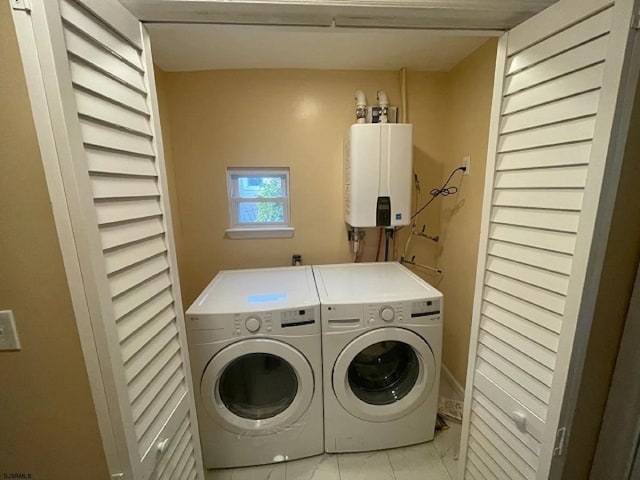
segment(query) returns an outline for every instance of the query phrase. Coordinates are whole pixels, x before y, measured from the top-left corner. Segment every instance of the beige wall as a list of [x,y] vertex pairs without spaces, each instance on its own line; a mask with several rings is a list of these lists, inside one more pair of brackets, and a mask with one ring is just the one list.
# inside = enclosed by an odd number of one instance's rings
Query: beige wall
[[445,272],[439,285],[445,299],[445,310],[443,362],[450,370],[456,379],[464,386],[466,374],[474,293],[478,246],[481,220],[490,113],[493,86],[497,40],[490,40],[450,71],[450,95],[447,139],[449,148],[441,178],[443,183],[452,170],[462,164],[463,157],[467,155],[471,157],[470,175],[464,177],[458,172],[452,184],[459,187],[459,194],[441,199],[441,216],[440,241],[438,247],[438,266]]
[[173,158],[173,152],[171,138],[171,122],[169,116],[169,111],[167,103],[168,97],[166,93],[166,74],[160,69],[154,66],[154,71],[162,132],[162,140],[164,151],[165,166],[167,175],[167,182],[172,221],[176,251],[176,255],[180,269],[182,262],[180,256],[184,250],[182,242],[182,228],[180,220],[180,212],[178,204],[178,196],[176,188],[176,176]]
[[107,479],[108,474],[72,308],[38,147],[22,68],[8,2],[0,3],[0,309],[13,309],[23,349],[18,352],[0,352],[0,474],[30,473],[34,479],[61,480],[86,478]]
[[[374,103],[377,89],[385,89],[393,105],[401,105],[399,72],[272,70],[245,70],[178,73],[157,72],[165,141],[169,167],[175,174],[172,207],[178,214],[174,220],[179,246],[178,255],[184,304],[186,308],[220,269],[288,265],[293,253],[303,254],[305,264],[347,262],[351,259],[342,212],[342,139],[354,116],[353,91],[364,89],[370,103]],[[439,187],[452,169],[460,165],[464,154],[472,155],[472,174],[461,183],[459,196],[444,200],[437,199],[418,219],[418,228],[442,236],[439,244],[415,236],[406,255],[419,263],[439,266],[446,271],[443,278],[417,270],[425,279],[443,290],[446,300],[444,359],[461,383],[465,377],[475,274],[496,42],[491,40],[449,72],[409,72],[407,76],[408,121],[414,125],[414,166],[423,190],[419,202],[428,201],[430,189]],[[296,232],[293,239],[230,240],[224,237],[228,225],[226,168],[230,166],[288,166],[291,170],[292,219]],[[364,260],[373,260],[377,244],[377,230],[367,231]],[[410,228],[405,228],[397,235],[396,258],[401,257]]]
[[[184,302],[187,307],[220,269],[288,265],[294,253],[302,254],[306,264],[350,261],[350,255],[342,212],[342,138],[354,116],[353,92],[358,88],[364,89],[371,103],[380,88],[385,89],[394,105],[401,103],[398,72],[362,72],[282,70],[248,71],[216,71],[162,74],[164,86],[160,94],[167,97],[160,102],[168,107],[179,217],[182,235],[180,270]],[[227,202],[226,170],[230,166],[284,166],[290,168],[292,219],[296,232],[292,239],[233,240],[225,238],[225,230],[229,225]],[[376,231],[367,232],[365,259],[373,258],[377,240]]]

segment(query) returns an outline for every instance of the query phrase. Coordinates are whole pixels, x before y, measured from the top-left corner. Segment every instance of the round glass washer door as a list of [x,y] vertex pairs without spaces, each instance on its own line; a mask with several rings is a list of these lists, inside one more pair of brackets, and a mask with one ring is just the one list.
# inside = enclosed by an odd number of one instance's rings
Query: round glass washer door
[[251,339],[234,343],[226,347],[213,357],[206,368],[201,381],[201,396],[208,413],[226,429],[236,433],[255,436],[272,434],[285,428],[298,420],[307,410],[312,400],[315,386],[313,371],[305,357],[294,347],[272,339]]
[[356,417],[370,421],[390,421],[404,416],[422,404],[432,389],[435,381],[435,358],[427,342],[418,335],[406,329],[387,327],[370,331],[356,338],[345,347],[336,360],[333,371],[333,389],[342,407]]

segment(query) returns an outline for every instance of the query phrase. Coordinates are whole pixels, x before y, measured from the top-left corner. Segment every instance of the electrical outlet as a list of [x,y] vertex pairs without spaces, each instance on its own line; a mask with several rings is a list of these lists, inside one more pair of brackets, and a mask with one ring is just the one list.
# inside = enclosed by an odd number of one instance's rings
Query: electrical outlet
[[470,173],[470,163],[471,159],[470,156],[465,156],[464,158],[463,156],[463,161],[462,166],[465,167],[466,167],[466,169],[463,173],[463,175],[469,175]]
[[15,325],[13,314],[11,310],[7,310],[3,311],[0,311],[0,350],[20,350],[21,346]]

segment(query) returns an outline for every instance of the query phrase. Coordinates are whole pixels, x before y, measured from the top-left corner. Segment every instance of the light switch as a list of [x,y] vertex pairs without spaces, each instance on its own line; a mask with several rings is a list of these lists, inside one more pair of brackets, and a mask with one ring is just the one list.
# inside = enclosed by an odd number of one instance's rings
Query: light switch
[[21,347],[14,320],[13,313],[11,310],[0,311],[0,350],[20,350]]

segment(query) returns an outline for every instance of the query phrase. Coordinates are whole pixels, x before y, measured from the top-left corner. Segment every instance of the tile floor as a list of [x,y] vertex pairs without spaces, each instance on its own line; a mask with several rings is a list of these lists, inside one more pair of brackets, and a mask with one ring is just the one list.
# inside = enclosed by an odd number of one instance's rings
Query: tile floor
[[[437,433],[433,442],[407,447],[382,451],[361,453],[332,455],[328,454],[290,462],[272,465],[235,469],[207,471],[206,480],[456,480],[456,475],[461,426],[453,422],[449,422],[450,429]],[[459,398],[443,376],[440,387],[440,394],[449,398]]]

